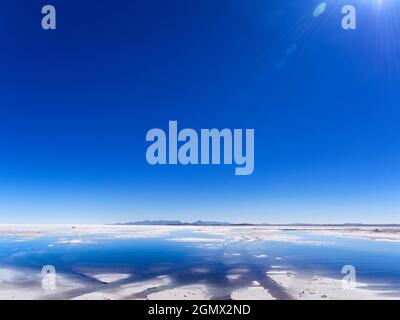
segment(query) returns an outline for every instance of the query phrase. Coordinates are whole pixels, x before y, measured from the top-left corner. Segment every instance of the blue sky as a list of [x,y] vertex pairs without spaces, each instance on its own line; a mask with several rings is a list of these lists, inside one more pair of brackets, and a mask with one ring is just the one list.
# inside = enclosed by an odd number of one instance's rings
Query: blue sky
[[[237,222],[349,222],[400,223],[400,62],[399,22],[400,4],[393,0],[326,1],[326,11],[314,18],[312,12],[321,1],[235,0],[171,1],[51,1],[57,10],[57,31],[45,31],[40,28],[42,1],[1,1],[0,20],[0,223],[106,223],[146,219],[217,220]],[[255,128],[255,170],[251,176],[235,176],[233,166],[150,166],[146,161],[146,132],[157,127],[167,129],[169,120],[177,120],[179,128]],[[357,9],[357,30],[342,30],[341,25],[341,6],[352,3]]]

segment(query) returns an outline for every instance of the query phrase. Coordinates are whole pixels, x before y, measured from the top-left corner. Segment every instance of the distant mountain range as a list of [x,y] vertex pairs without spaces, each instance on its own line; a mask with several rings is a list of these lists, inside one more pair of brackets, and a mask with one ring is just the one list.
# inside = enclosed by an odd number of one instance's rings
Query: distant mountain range
[[174,226],[183,225],[205,226],[218,226],[227,225],[225,226],[231,225],[231,224],[227,222],[207,221],[202,221],[200,220],[192,222],[184,222],[177,220],[143,220],[145,221],[140,221],[121,223],[117,223],[114,225],[176,225]]
[[376,226],[385,227],[399,227],[400,224],[371,224],[355,223],[333,224],[317,224],[301,223],[279,224],[275,224],[261,223],[257,224],[253,223],[235,223],[212,221],[205,221],[199,220],[192,222],[184,222],[177,220],[144,220],[142,221],[129,222],[121,223],[116,223],[113,225],[156,225],[189,226],[272,226],[303,227],[311,226],[330,227],[372,227]]

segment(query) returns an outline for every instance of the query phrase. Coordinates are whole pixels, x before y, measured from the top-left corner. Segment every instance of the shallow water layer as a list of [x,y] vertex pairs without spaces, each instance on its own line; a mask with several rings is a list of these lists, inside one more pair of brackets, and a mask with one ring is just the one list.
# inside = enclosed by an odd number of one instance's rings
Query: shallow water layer
[[15,237],[0,237],[0,268],[13,268],[35,273],[39,273],[44,265],[53,265],[57,272],[71,276],[88,286],[73,293],[76,295],[91,291],[102,283],[93,275],[108,273],[120,273],[132,275],[117,282],[119,285],[128,283],[146,280],[165,275],[173,280],[173,284],[164,288],[193,284],[208,284],[214,298],[228,298],[233,289],[248,285],[255,281],[267,289],[277,298],[289,298],[287,294],[265,275],[268,270],[293,270],[312,275],[327,276],[338,279],[343,278],[342,267],[350,264],[356,268],[357,281],[368,283],[371,288],[400,293],[400,243],[316,235],[298,231],[286,231],[285,233],[301,238],[303,242],[271,241],[227,241],[223,236],[203,234],[187,231],[175,231],[166,236],[155,238],[136,238],[130,239],[108,238],[101,234],[97,235],[83,236],[78,243],[70,237],[42,237],[35,239],[26,239]]

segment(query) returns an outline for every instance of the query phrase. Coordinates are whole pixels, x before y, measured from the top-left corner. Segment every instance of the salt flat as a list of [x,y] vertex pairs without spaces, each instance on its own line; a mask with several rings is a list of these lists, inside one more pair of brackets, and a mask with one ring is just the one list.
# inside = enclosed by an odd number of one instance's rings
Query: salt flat
[[367,284],[358,283],[355,288],[349,289],[343,287],[342,280],[325,277],[305,275],[289,271],[268,271],[266,276],[272,279],[289,293],[293,299],[298,300],[371,300],[400,299],[400,296],[389,296],[390,292],[386,291],[371,290],[367,288]]
[[260,286],[249,286],[251,287],[247,287],[234,290],[231,294],[231,298],[234,300],[249,300],[247,299],[254,300],[275,300],[275,298],[271,295],[269,291],[264,288]]
[[150,294],[146,297],[150,300],[208,300],[212,297],[208,292],[207,286],[203,285],[192,285],[188,286],[183,286]]
[[[372,290],[367,283],[360,283],[352,290],[343,289],[341,280],[315,274],[310,275],[300,270],[291,268],[287,261],[287,257],[280,252],[271,255],[267,246],[260,250],[252,252],[240,251],[241,245],[245,243],[245,248],[261,241],[319,247],[336,245],[330,237],[346,237],[378,241],[400,242],[400,228],[388,227],[330,227],[304,226],[298,227],[276,226],[146,226],[124,225],[0,225],[0,238],[12,237],[11,243],[17,247],[36,239],[43,238],[49,243],[44,244],[48,250],[80,248],[84,246],[95,246],[103,240],[140,239],[163,238],[173,247],[184,244],[186,246],[209,252],[209,259],[182,271],[190,272],[193,277],[206,280],[199,284],[187,278],[184,284],[175,281],[173,275],[154,276],[145,280],[135,279],[134,274],[117,269],[113,272],[95,267],[93,272],[75,270],[92,280],[100,280],[95,284],[61,273],[57,273],[57,288],[53,291],[44,290],[41,286],[41,277],[40,270],[32,270],[0,265],[0,299],[108,299],[210,299],[215,297],[207,282],[208,275],[219,270],[213,270],[213,262],[218,261],[224,265],[225,269],[221,277],[226,280],[227,288],[223,288],[222,296],[234,299],[276,299],[277,288],[293,299],[391,299],[400,297],[389,290]],[[266,265],[265,278],[277,285],[275,289],[269,287],[270,282],[264,282],[259,279],[252,278],[253,269],[246,263],[251,260],[259,265]],[[158,275],[165,270],[166,265],[154,265],[154,270],[161,268]],[[307,238],[307,234],[325,236],[316,240]]]
[[2,224],[0,227],[0,237],[20,237],[19,241],[33,239],[46,236],[75,237],[72,239],[65,239],[61,238],[57,243],[73,243],[77,244],[92,241],[87,239],[87,237],[126,238],[146,238],[166,236],[176,231],[190,231],[195,233],[199,233],[225,237],[223,238],[205,239],[193,237],[178,237],[170,239],[172,241],[195,242],[203,242],[254,241],[258,240],[290,242],[304,244],[329,244],[329,242],[307,240],[295,235],[287,233],[287,231],[300,231],[322,235],[361,238],[384,241],[400,241],[400,227],[347,227],[289,226],[146,226],[124,225],[56,225],[34,224]]

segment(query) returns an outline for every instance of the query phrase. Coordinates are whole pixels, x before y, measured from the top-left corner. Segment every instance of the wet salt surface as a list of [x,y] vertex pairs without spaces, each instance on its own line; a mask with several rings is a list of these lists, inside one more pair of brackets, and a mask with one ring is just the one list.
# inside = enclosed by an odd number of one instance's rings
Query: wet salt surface
[[[185,231],[175,231],[166,236],[154,238],[109,239],[93,235],[83,241],[72,241],[74,237],[63,237],[62,241],[57,237],[41,237],[34,239],[23,239],[16,237],[0,237],[0,269],[19,270],[27,275],[32,274],[31,278],[0,279],[1,282],[21,287],[28,287],[40,281],[40,270],[45,265],[53,265],[59,274],[66,275],[81,285],[61,293],[50,294],[47,298],[72,298],[106,289],[111,290],[137,282],[155,281],[156,284],[144,285],[142,292],[132,293],[128,298],[145,298],[150,294],[183,286],[194,285],[206,285],[210,298],[217,299],[230,298],[231,293],[236,290],[255,285],[268,289],[274,298],[281,299],[291,298],[286,291],[266,275],[266,271],[293,271],[310,275],[326,276],[336,279],[342,279],[341,269],[345,265],[353,265],[357,272],[357,280],[368,284],[371,289],[394,291],[390,294],[400,294],[400,243],[315,235],[298,231],[287,231],[286,233],[310,241],[297,243],[281,241],[228,241],[224,236]],[[105,284],[97,275],[117,274],[114,281]],[[161,282],[153,279],[166,276],[170,280]],[[251,289],[246,292],[256,292],[261,289]]]

